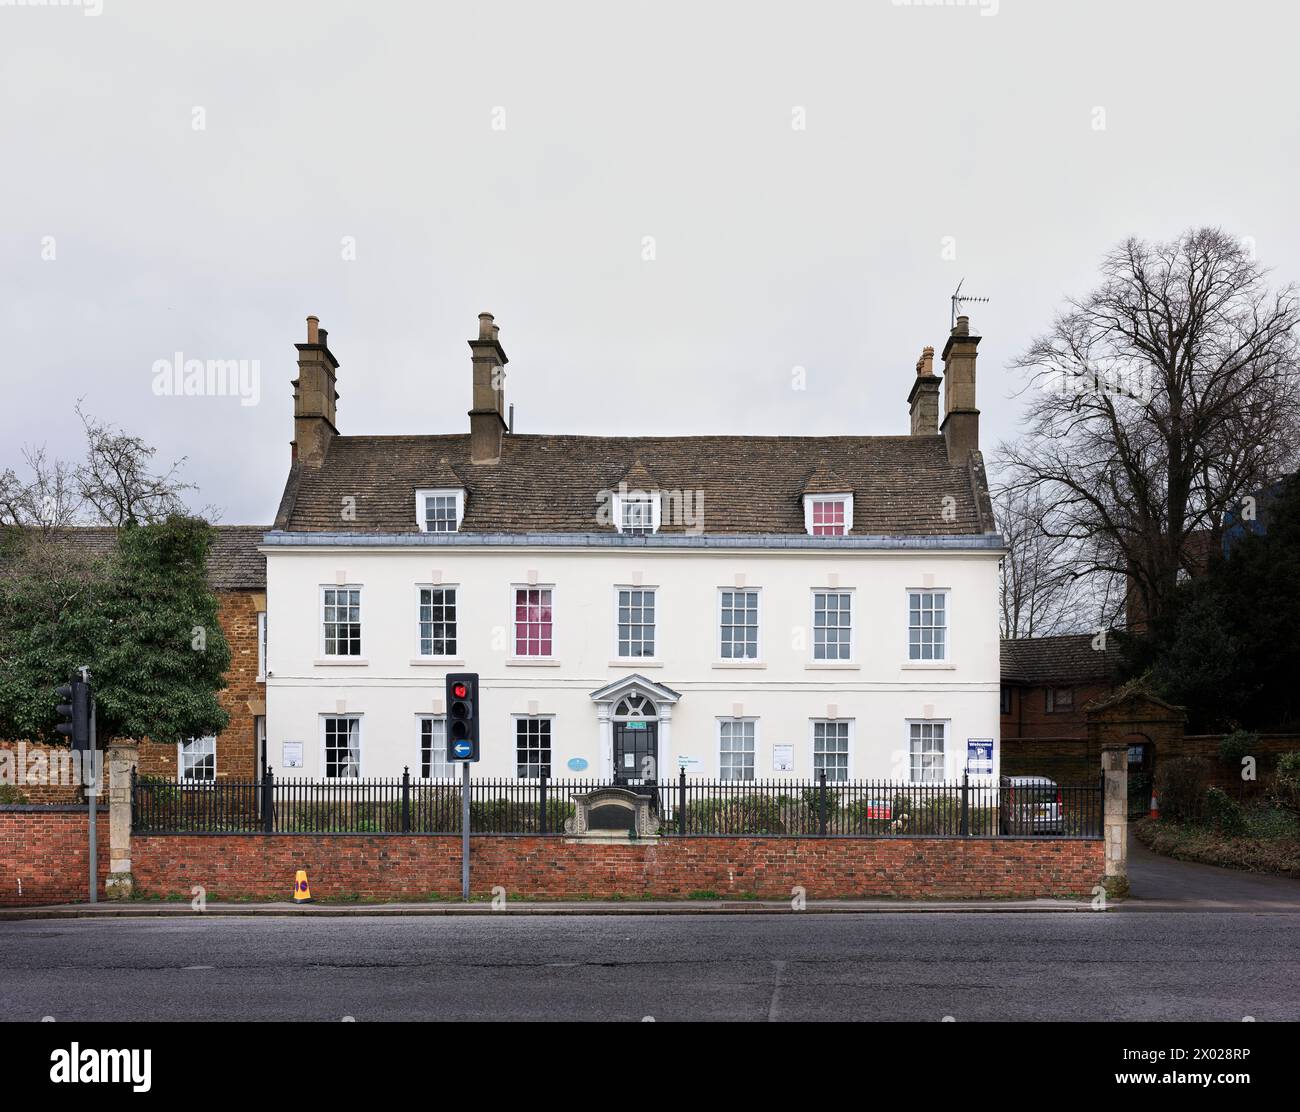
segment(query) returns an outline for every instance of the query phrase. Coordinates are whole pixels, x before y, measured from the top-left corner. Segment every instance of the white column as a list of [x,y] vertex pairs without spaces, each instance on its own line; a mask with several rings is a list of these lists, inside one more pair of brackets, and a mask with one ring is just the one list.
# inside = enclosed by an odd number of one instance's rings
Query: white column
[[657,733],[657,752],[658,772],[657,779],[660,784],[674,781],[676,777],[676,768],[672,758],[672,752],[670,743],[672,712],[671,703],[658,707],[659,725]]
[[598,765],[600,779],[607,781],[612,778],[612,766],[613,762],[612,747],[612,737],[611,704],[607,702],[597,703],[597,714],[600,752]]

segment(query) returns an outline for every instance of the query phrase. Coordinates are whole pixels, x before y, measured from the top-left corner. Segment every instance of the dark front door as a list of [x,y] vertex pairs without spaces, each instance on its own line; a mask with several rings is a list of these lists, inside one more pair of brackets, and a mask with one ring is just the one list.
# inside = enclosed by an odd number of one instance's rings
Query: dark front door
[[614,722],[613,743],[614,782],[618,784],[641,783],[659,778],[655,766],[657,759],[657,723],[650,721]]

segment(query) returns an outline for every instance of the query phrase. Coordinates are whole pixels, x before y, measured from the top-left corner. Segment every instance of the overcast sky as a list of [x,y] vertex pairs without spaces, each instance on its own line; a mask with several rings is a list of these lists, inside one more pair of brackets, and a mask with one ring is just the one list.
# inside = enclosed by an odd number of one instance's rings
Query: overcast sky
[[[906,397],[921,346],[943,344],[955,285],[993,300],[968,309],[982,342],[978,388],[985,454],[1018,427],[1012,360],[1070,295],[1091,287],[1100,255],[1128,234],[1160,239],[1205,222],[1250,238],[1279,282],[1300,278],[1294,43],[1300,20],[1279,3],[998,1],[997,7],[904,5],[885,0],[826,3],[406,3],[102,1],[102,8],[0,6],[0,362],[0,467],[20,467],[23,443],[79,456],[73,401],[155,444],[167,460],[187,455],[186,475],[229,524],[271,521],[289,462],[295,349],[316,313],[338,358],[342,434],[467,431],[475,315],[495,312],[509,364],[517,432],[895,434],[908,431]],[[259,361],[261,398],[156,396],[153,365],[182,357]],[[791,389],[794,367],[806,368],[806,390]]]

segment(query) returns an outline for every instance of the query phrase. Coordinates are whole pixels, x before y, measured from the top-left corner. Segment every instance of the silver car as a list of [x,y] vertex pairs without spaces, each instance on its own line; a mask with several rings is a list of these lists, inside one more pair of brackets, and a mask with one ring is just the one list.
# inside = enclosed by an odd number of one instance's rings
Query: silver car
[[1064,812],[1061,793],[1056,782],[1046,777],[1030,776],[1004,776],[1000,776],[1000,828],[1003,835],[1026,835],[1063,834],[1065,829]]

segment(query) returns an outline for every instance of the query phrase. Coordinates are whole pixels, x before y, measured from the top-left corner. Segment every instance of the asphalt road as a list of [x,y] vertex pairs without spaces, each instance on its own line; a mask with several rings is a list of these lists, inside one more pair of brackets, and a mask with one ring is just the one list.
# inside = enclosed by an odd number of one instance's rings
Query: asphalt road
[[1048,1020],[1300,1020],[1300,918],[1293,914],[1187,912],[819,915],[805,912],[755,916],[244,919],[143,919],[0,922],[0,1014],[8,1020],[253,1020],[510,1019],[659,1020]]
[[1274,908],[1284,905],[1300,911],[1300,879],[1258,874],[1190,862],[1184,862],[1153,853],[1131,834],[1128,841],[1128,873],[1131,892],[1137,903],[1144,901],[1195,901],[1202,909],[1211,910],[1216,905],[1243,907],[1269,905]]

